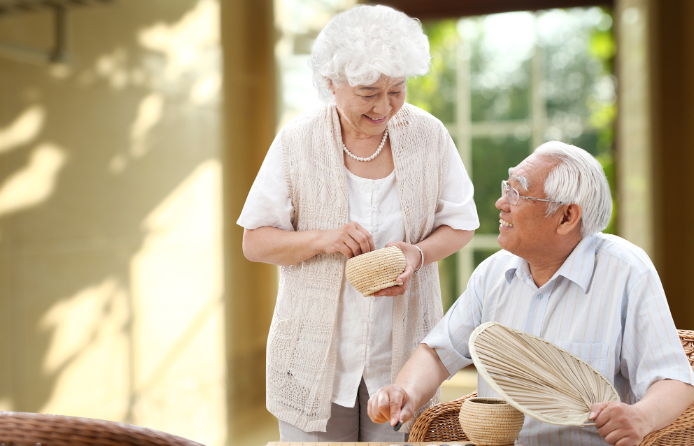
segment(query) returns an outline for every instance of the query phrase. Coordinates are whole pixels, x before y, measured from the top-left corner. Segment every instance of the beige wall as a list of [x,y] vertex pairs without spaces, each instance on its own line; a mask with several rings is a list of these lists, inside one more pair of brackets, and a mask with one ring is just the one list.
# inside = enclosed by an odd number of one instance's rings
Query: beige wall
[[[100,6],[71,9],[71,63],[61,67],[6,57],[0,50],[0,364],[0,410],[56,413],[124,421],[178,434],[211,445],[224,445],[227,436],[222,194],[219,8],[218,0],[121,0]],[[43,12],[0,16],[0,42],[47,48],[51,45],[50,14]]]

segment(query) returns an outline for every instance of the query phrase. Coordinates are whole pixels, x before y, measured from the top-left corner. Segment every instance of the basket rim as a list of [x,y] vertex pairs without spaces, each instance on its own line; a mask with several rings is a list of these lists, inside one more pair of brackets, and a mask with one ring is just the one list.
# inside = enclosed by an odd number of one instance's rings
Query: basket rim
[[495,382],[478,356],[475,345],[475,341],[480,334],[492,326],[499,325],[518,334],[522,334],[543,342],[558,350],[567,354],[587,366],[604,381],[606,382],[619,402],[621,400],[614,386],[590,364],[573,354],[562,348],[542,338],[520,330],[505,326],[494,321],[489,321],[477,327],[471,335],[468,344],[471,356],[479,374],[499,396],[521,412],[539,421],[554,425],[575,426],[582,426],[591,420],[586,416],[563,418],[541,414],[525,407],[512,398]]

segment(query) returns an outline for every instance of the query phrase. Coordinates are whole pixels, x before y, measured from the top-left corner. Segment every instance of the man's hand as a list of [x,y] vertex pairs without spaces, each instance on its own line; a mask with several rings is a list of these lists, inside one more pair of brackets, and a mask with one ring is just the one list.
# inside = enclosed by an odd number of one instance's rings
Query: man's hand
[[368,400],[368,414],[372,421],[376,423],[382,423],[389,422],[393,427],[400,421],[404,423],[410,420],[414,414],[414,409],[411,402],[406,392],[399,385],[389,385],[380,389]]
[[618,446],[635,446],[640,444],[645,436],[653,430],[651,427],[651,420],[642,411],[638,406],[615,402],[606,402],[593,404],[589,418],[594,421],[599,434],[608,444]]

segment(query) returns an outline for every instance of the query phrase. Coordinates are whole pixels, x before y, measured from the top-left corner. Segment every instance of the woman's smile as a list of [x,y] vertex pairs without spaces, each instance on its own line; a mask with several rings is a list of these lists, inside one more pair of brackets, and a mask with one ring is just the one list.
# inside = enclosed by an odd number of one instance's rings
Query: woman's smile
[[385,116],[381,118],[372,118],[366,115],[362,115],[367,118],[368,121],[374,124],[381,124],[385,122],[388,117],[388,115]]

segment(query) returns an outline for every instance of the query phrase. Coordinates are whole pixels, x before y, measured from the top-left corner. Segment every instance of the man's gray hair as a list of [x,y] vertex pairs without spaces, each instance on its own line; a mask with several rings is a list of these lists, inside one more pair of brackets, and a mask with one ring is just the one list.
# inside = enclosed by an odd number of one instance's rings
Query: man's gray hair
[[[534,151],[535,155],[548,156],[560,162],[552,168],[544,184],[544,190],[547,198],[565,203],[574,203],[580,205],[583,210],[581,232],[583,238],[592,235],[605,229],[609,223],[612,212],[612,200],[609,185],[602,167],[596,158],[584,150],[575,146],[556,141],[550,141],[541,145]],[[561,203],[549,203],[547,215],[552,215],[561,207]]]
[[351,10],[335,15],[317,37],[309,61],[309,65],[313,71],[314,84],[318,90],[321,99],[327,103],[334,100],[329,87],[329,80],[338,85],[346,81],[352,86],[374,84],[383,75],[392,78],[404,78],[426,74],[429,70],[431,57],[428,40],[419,21],[389,7],[383,6],[356,5]]

